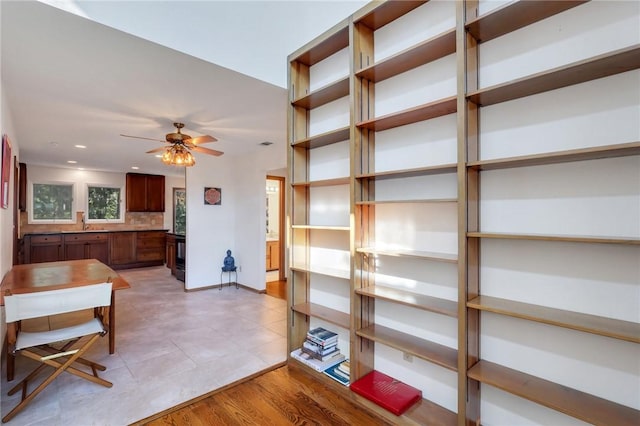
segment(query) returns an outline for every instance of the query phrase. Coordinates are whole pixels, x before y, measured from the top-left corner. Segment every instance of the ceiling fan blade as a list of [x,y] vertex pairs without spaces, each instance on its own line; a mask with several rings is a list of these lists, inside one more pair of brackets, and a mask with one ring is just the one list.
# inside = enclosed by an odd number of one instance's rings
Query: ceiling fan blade
[[220,151],[210,149],[198,146],[194,146],[190,148],[196,152],[210,155],[219,156],[223,155],[224,153]]
[[146,152],[147,154],[161,152],[166,150],[168,148],[166,147],[159,147]]
[[195,137],[185,141],[194,145],[198,145],[200,144],[214,142],[218,140],[216,138],[209,135],[205,135],[203,136]]
[[143,137],[120,134],[120,136],[124,137],[141,139],[154,141],[165,142],[167,141],[163,140],[152,138]]

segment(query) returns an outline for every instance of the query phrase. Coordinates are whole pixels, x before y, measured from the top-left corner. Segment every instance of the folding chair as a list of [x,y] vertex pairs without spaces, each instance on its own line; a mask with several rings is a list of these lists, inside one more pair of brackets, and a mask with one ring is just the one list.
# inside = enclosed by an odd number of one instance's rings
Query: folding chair
[[[2,422],[7,422],[17,414],[60,374],[65,371],[106,387],[111,387],[112,383],[98,377],[97,370],[105,371],[106,367],[80,357],[100,338],[107,333],[107,328],[104,324],[105,312],[110,305],[111,297],[111,282],[69,288],[37,292],[25,294],[5,295],[4,299],[7,323],[16,322],[17,328],[8,328],[8,337],[9,349],[36,361],[43,362],[7,393],[12,395],[22,388],[22,400],[17,406],[2,418]],[[21,332],[20,321],[22,320],[85,310],[94,308],[94,318],[81,324],[53,330],[38,332]],[[30,393],[27,393],[28,382],[37,376],[45,366],[55,367],[54,371]],[[91,368],[92,374],[76,368],[76,364],[83,364]],[[64,341],[60,349],[50,345]],[[79,347],[73,348],[79,340]],[[9,330],[18,330],[15,333]]]

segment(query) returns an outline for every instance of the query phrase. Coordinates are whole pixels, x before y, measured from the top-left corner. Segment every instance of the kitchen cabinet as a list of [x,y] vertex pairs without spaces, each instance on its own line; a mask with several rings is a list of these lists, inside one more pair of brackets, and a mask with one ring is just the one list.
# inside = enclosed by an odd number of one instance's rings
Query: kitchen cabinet
[[267,241],[266,246],[266,270],[270,271],[279,269],[280,257],[279,253],[280,249],[279,241]]
[[126,208],[128,212],[165,212],[165,177],[161,175],[153,175],[134,173],[127,173],[126,178]]
[[120,269],[162,265],[165,260],[165,236],[166,230],[152,230],[154,231],[77,232],[42,234],[26,234],[23,238],[23,263],[35,263],[94,258],[116,269]]
[[64,247],[64,260],[91,259],[96,259],[106,264],[109,264],[109,246],[108,233],[73,233],[63,235]]
[[112,266],[117,265],[122,265],[131,264],[136,262],[136,232],[116,232],[110,234],[110,263]]
[[165,259],[165,245],[166,231],[147,231],[141,232],[137,232],[136,245],[136,258],[137,262],[152,262],[158,264],[164,263]]
[[50,262],[64,260],[63,240],[61,234],[48,234],[44,235],[24,235],[24,263],[33,263]]
[[176,255],[176,234],[166,234],[166,244],[165,253],[166,267],[170,269],[172,275],[175,275],[175,271],[176,265],[175,261]]

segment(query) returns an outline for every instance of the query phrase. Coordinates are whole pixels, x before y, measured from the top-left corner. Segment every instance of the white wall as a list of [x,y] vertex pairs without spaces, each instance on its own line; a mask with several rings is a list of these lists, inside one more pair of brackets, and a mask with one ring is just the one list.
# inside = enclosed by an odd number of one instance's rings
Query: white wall
[[[286,151],[276,151],[273,147],[266,147],[254,153],[239,157],[224,156],[214,157],[199,156],[196,166],[187,169],[186,185],[187,191],[187,231],[186,290],[216,285],[221,282],[220,272],[227,248],[231,250],[238,270],[238,283],[259,290],[264,290],[266,281],[265,263],[266,249],[265,182],[267,171],[284,167],[286,163]],[[220,206],[204,205],[203,199],[204,186],[222,188],[222,202]],[[227,282],[227,274],[222,278],[222,282]]]
[[[9,207],[6,209],[0,209],[0,241],[3,241],[0,245],[0,275],[3,277],[11,269],[13,256],[13,221],[14,199],[14,192],[13,187],[15,179],[13,171],[13,159],[10,164],[12,169],[9,187]],[[0,132],[8,135],[12,143],[12,156],[19,157],[18,137],[14,132],[14,128],[11,115],[5,95],[1,79],[0,80]],[[4,346],[4,338],[6,330],[6,325],[4,313],[4,307],[2,307],[0,313],[0,338],[2,338],[0,345]]]

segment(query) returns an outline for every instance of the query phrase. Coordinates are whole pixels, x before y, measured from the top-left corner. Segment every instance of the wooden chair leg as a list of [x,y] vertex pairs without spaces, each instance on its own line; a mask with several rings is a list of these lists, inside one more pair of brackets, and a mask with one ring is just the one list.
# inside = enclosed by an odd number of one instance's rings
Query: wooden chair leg
[[[2,418],[3,423],[10,421],[16,415],[56,378],[63,372],[66,371],[84,378],[95,383],[108,387],[112,387],[112,383],[98,377],[73,368],[72,364],[86,352],[100,336],[100,334],[95,334],[75,353],[69,356],[63,364],[52,359],[43,359],[39,354],[25,350],[20,353],[32,359],[43,362],[43,365],[47,365],[57,368],[47,378],[30,393],[26,395],[26,388],[27,380],[23,380],[21,384],[23,387],[23,393],[21,402]],[[39,366],[36,370],[40,369],[43,366]],[[32,372],[29,376],[33,376]]]

